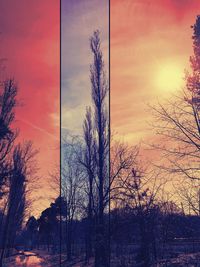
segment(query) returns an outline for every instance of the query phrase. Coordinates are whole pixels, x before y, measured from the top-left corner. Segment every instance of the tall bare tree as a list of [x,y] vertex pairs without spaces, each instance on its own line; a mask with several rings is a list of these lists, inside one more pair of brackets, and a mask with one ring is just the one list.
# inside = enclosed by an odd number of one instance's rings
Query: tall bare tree
[[6,216],[4,222],[3,234],[2,243],[3,243],[2,248],[0,260],[0,266],[2,266],[5,252],[9,253],[9,249],[13,247],[15,240],[17,232],[21,229],[25,214],[26,202],[26,186],[29,176],[32,174],[33,170],[34,156],[36,155],[37,151],[33,149],[32,142],[26,142],[23,144],[18,144],[14,149],[12,158],[11,163],[11,170],[9,178],[9,190],[7,203]]
[[6,196],[8,180],[10,175],[10,164],[9,159],[15,140],[17,136],[17,131],[11,127],[15,117],[15,108],[17,104],[16,98],[18,89],[16,84],[13,79],[9,79],[2,82],[0,86],[0,198],[2,206],[2,213],[0,217],[0,233],[1,231],[0,240],[0,244],[2,241],[2,234],[3,230],[2,226],[7,206],[7,196]]
[[108,156],[109,140],[108,125],[109,127],[108,115],[107,111],[108,101],[106,103],[108,91],[108,86],[105,74],[103,56],[101,49],[100,33],[97,29],[94,33],[90,40],[90,47],[93,54],[93,62],[90,67],[90,74],[91,84],[92,92],[91,90],[92,99],[94,110],[94,131],[96,146],[97,183],[98,191],[98,210],[96,230],[95,253],[95,267],[109,266],[109,261],[108,250],[107,246],[108,242],[106,236],[104,218],[105,207],[104,202],[104,193],[109,184]]

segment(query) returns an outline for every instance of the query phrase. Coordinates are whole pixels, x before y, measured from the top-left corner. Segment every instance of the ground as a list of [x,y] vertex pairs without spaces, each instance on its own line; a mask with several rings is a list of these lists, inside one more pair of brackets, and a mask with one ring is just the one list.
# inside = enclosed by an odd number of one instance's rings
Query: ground
[[5,262],[4,266],[7,267],[14,267],[12,266],[19,267],[58,267],[59,265],[59,255],[53,255],[49,253],[46,251],[35,250],[33,251],[20,251],[14,255],[5,260]]
[[168,260],[163,260],[159,262],[159,263],[154,266],[157,267],[200,267],[200,253],[192,253],[190,254],[182,254],[175,258]]
[[[21,251],[12,256],[5,261],[5,267],[14,267],[12,266],[19,267],[59,267],[59,255],[53,255],[45,251],[39,250],[35,250],[30,252],[28,251]],[[200,267],[200,252],[196,253],[186,254],[181,254],[176,258],[165,260],[165,259],[158,262],[152,267]],[[94,267],[94,259],[91,259],[90,263],[86,264],[84,260],[79,259],[73,260],[70,262],[66,262],[66,257],[62,255],[62,267]],[[116,257],[115,261],[113,258],[112,262],[111,267],[130,267],[127,263],[120,261]],[[130,266],[132,267],[132,263]]]

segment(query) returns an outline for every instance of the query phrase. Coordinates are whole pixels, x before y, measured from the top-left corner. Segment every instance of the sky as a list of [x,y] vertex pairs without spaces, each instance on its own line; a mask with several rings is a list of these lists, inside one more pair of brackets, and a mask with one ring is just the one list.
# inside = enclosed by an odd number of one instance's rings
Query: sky
[[109,8],[107,0],[75,0],[77,1],[69,0],[67,1],[62,1],[61,8],[61,55],[62,53],[61,62],[62,78],[61,82],[62,108],[62,135],[70,134],[77,135],[81,134],[82,130],[82,126],[86,108],[86,106],[92,105],[90,95],[91,90],[90,81],[90,65],[92,62],[92,57],[90,49],[89,39],[95,30],[100,30],[103,54],[106,67],[108,62],[108,15]]
[[[151,120],[147,106],[148,103],[153,104],[164,99],[177,92],[183,85],[184,69],[189,67],[189,57],[192,53],[192,30],[190,26],[194,24],[196,15],[200,12],[200,0],[110,0],[110,12],[111,48],[110,52],[111,66],[110,80],[111,84],[111,129],[126,141],[136,144],[141,141],[151,139],[153,133],[149,129],[148,121]],[[59,76],[60,34],[59,0],[21,0],[19,5],[19,0],[0,0],[0,55],[4,60],[5,69],[3,75],[16,78],[19,88],[19,94],[18,98],[21,104],[16,111],[16,126],[20,128],[19,142],[25,139],[33,140],[35,147],[41,150],[37,157],[40,180],[40,187],[37,191],[37,200],[34,205],[34,213],[37,213],[49,205],[50,197],[57,194],[48,187],[50,183],[49,172],[53,171],[56,163],[59,163],[59,117],[60,97]],[[86,105],[91,105],[89,71],[92,60],[89,44],[89,39],[95,29],[99,29],[101,33],[102,47],[106,67],[108,63],[108,0],[87,0],[62,0],[61,5],[61,57],[62,133],[81,134]]]
[[39,168],[38,175],[40,178],[38,183],[39,189],[33,193],[36,200],[33,204],[33,214],[38,215],[43,209],[49,205],[50,198],[56,196],[58,192],[52,191],[49,187],[50,182],[49,173],[53,172],[56,164],[59,164],[59,120],[60,98],[59,72],[60,60],[60,53],[59,49],[60,45],[60,15],[59,0],[19,0],[0,0],[0,57],[4,59],[5,70],[2,77],[13,77],[18,85],[19,91],[18,100],[20,105],[16,110],[16,121],[14,126],[20,129],[18,141],[28,140],[32,140],[35,148],[40,150],[37,156],[38,168]]
[[134,145],[141,141],[147,142],[152,139],[154,133],[150,130],[149,123],[151,116],[149,111],[148,104],[152,105],[165,99],[170,98],[172,94],[177,94],[180,89],[184,86],[184,70],[189,68],[189,58],[192,53],[192,30],[190,26],[194,24],[196,20],[196,15],[200,14],[200,1],[196,0],[157,0],[153,1],[149,0],[111,0],[110,18],[111,32],[111,72],[110,76],[111,82],[111,127],[118,135],[122,139]]

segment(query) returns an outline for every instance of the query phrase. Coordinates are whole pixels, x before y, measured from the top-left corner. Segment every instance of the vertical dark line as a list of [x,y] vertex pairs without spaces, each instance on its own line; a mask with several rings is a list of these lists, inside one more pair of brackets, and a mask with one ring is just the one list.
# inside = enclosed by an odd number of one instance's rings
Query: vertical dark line
[[61,167],[62,151],[61,152],[62,146],[62,141],[61,137],[62,131],[61,132],[62,127],[61,123],[62,109],[61,105],[62,101],[62,91],[61,84],[62,86],[61,65],[61,55],[62,57],[61,48],[61,34],[62,30],[61,25],[62,25],[61,14],[61,4],[62,0],[59,0],[60,4],[59,14],[60,16],[60,49],[60,59],[59,57],[60,63],[60,186],[60,193],[59,191],[60,197],[60,249],[59,262],[61,267],[61,262],[62,258],[61,253],[62,255],[62,214],[61,216],[62,210],[62,205],[61,190],[62,182],[61,171]]
[[111,113],[110,104],[111,94],[111,90],[110,73],[110,0],[108,0],[108,67],[109,79],[108,77],[109,83],[109,267],[111,264],[111,221],[110,214],[111,208],[110,191],[110,180],[111,182],[110,175],[110,170],[111,152],[110,154],[111,148]]

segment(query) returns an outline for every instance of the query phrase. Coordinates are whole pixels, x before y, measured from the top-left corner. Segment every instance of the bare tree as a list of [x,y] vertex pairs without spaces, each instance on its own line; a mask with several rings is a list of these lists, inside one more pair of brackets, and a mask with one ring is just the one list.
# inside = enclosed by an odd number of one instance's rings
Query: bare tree
[[106,102],[108,90],[108,87],[105,75],[104,66],[103,56],[101,48],[100,34],[98,30],[94,32],[94,33],[90,40],[90,47],[93,54],[93,63],[90,67],[90,75],[92,91],[91,92],[94,109],[94,131],[96,146],[96,158],[97,172],[98,202],[98,212],[96,230],[95,253],[95,267],[105,266],[105,267],[109,266],[108,248],[107,247],[108,241],[106,237],[104,219],[104,213],[105,209],[104,202],[104,193],[109,184],[108,156],[109,156],[108,150],[109,146],[109,133],[108,124],[109,126],[108,115],[106,109]]
[[83,128],[84,143],[82,159],[78,156],[78,161],[84,168],[86,172],[87,181],[88,185],[87,195],[88,195],[87,215],[86,244],[86,262],[88,262],[92,255],[92,234],[94,214],[95,209],[94,208],[94,192],[96,168],[95,163],[95,157],[96,151],[94,135],[94,131],[92,117],[91,108],[87,108],[86,111],[86,117],[84,121]]
[[120,191],[122,204],[131,208],[137,217],[139,221],[140,237],[140,249],[137,258],[138,263],[142,266],[146,267],[151,266],[152,262],[156,260],[158,256],[157,245],[157,239],[159,238],[159,234],[157,230],[158,221],[159,213],[159,196],[166,182],[160,177],[160,172],[156,172],[155,170],[142,169],[136,162],[126,177],[120,178],[122,183]]
[[177,201],[179,203],[179,207],[182,209],[182,213],[185,214],[193,214],[199,216],[200,214],[200,181],[188,179],[183,182],[181,182],[177,183],[176,187]]
[[106,195],[105,196],[105,202],[110,201],[111,203],[112,208],[117,207],[117,206],[121,201],[121,191],[124,187],[124,184],[130,175],[131,175],[133,166],[137,165],[138,156],[139,152],[139,147],[135,146],[131,146],[123,142],[119,141],[112,140],[111,142],[110,153],[111,157],[110,162],[110,184]]
[[13,130],[11,127],[15,117],[14,110],[17,104],[16,98],[17,94],[17,86],[14,80],[10,79],[3,82],[2,86],[2,90],[0,96],[0,198],[2,193],[2,187],[6,177],[8,174],[8,165],[6,159],[6,158],[12,149],[15,140],[17,135],[17,131]]
[[72,143],[65,143],[63,164],[62,169],[62,194],[66,206],[65,211],[62,211],[66,218],[66,233],[67,255],[67,259],[70,261],[72,258],[72,251],[73,231],[73,221],[80,217],[80,211],[82,207],[83,197],[83,184],[82,171],[81,167],[77,163],[76,159],[76,155],[74,151]]
[[[16,98],[18,89],[16,84],[13,79],[5,81],[1,83],[0,100],[0,198],[2,205],[2,213],[0,219],[0,232],[3,233],[3,229],[2,226],[7,206],[7,198],[6,193],[8,189],[8,181],[10,174],[10,169],[9,156],[14,144],[14,142],[17,136],[17,131],[11,128],[14,120],[15,116],[14,110],[17,104]],[[1,233],[0,239],[0,243],[3,242]]]
[[17,232],[21,229],[23,221],[25,215],[26,203],[26,185],[29,177],[32,173],[33,169],[34,157],[36,155],[37,151],[33,149],[32,142],[26,142],[23,144],[18,144],[14,149],[12,158],[11,163],[11,170],[9,178],[9,190],[7,204],[6,215],[4,223],[3,236],[2,240],[3,240],[2,250],[1,255],[0,262],[0,266],[2,266],[4,256],[6,251],[9,252],[9,248],[12,248],[14,244]]
[[192,67],[191,73],[187,72],[185,78],[186,86],[180,93],[178,96],[174,96],[172,100],[165,101],[164,103],[152,108],[155,121],[154,121],[153,126],[158,136],[157,140],[158,140],[157,144],[152,145],[154,149],[161,151],[164,160],[160,167],[172,175],[173,180],[184,181],[181,179],[194,180],[199,181],[200,177],[199,158],[200,160],[200,132],[199,105],[200,101],[199,97],[200,91],[199,83],[200,77],[200,56],[199,52],[200,48],[200,18],[199,15],[193,28],[194,30],[193,37],[193,43],[194,55],[190,57],[191,69]]
[[152,168],[143,162],[140,162],[139,151],[139,147],[125,144],[121,142],[113,142],[111,149],[111,161],[110,166],[111,178],[110,180],[111,184],[111,205],[112,209],[120,209],[118,210],[128,209],[133,213],[139,221],[140,237],[140,250],[137,258],[138,262],[142,266],[150,266],[153,257],[154,261],[157,257],[157,242],[158,232],[156,235],[156,228],[158,224],[159,208],[159,202],[166,182],[163,178],[161,172]]

